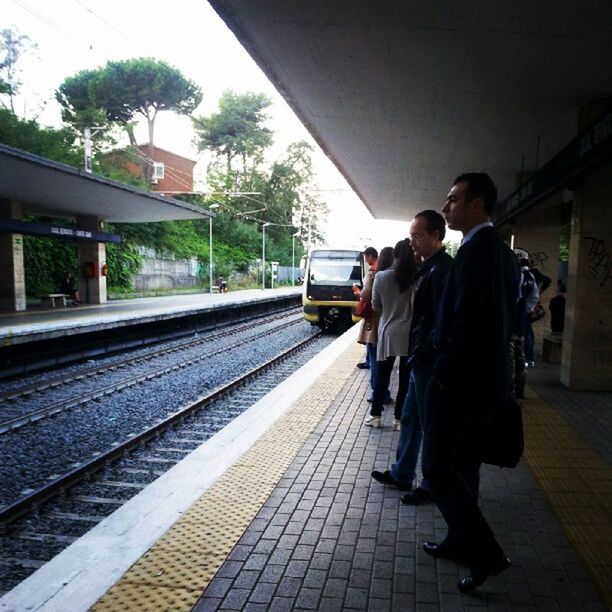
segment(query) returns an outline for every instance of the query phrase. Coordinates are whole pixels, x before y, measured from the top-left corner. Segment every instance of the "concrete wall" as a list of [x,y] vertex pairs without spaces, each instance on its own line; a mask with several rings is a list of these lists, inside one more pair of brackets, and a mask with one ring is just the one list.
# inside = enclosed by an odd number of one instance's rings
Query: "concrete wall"
[[568,282],[568,290],[561,370],[561,381],[571,389],[612,390],[612,163],[586,177],[582,185],[575,191],[572,212]]
[[149,256],[145,258],[140,273],[136,275],[134,281],[136,290],[151,290],[193,286],[197,284],[198,280],[197,274],[198,270],[198,265],[197,260],[193,259],[189,260],[175,260]]

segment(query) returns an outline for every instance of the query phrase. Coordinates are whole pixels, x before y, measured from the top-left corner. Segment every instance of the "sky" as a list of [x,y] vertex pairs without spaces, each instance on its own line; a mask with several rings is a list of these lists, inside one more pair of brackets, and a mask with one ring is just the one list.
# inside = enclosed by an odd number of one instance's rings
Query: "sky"
[[[268,125],[275,133],[270,159],[278,158],[292,141],[305,140],[315,148],[313,162],[320,198],[327,203],[330,211],[324,233],[330,246],[387,246],[408,235],[410,223],[374,219],[358,197],[311,137],[287,104],[223,22],[205,0],[176,0],[172,3],[105,0],[2,0],[1,29],[13,26],[37,44],[37,48],[20,62],[23,83],[16,111],[21,117],[36,118],[42,124],[57,127],[61,124],[60,112],[52,94],[65,78],[83,69],[103,66],[107,61],[147,56],[166,61],[200,86],[204,99],[194,115],[207,115],[217,110],[217,103],[223,91],[230,89],[237,93],[262,92],[272,100]],[[201,161],[196,167],[196,178],[204,176],[207,159],[199,157],[192,141],[194,136],[189,118],[166,112],[159,115],[156,124],[155,145]],[[147,141],[145,126],[141,124],[136,133],[139,144]]]

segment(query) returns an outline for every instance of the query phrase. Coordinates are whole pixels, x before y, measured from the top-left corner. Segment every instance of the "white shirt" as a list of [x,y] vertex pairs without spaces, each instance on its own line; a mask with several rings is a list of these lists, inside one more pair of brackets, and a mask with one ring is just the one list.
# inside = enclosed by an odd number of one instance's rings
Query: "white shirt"
[[461,242],[461,245],[466,244],[479,230],[484,228],[493,226],[493,223],[489,220],[472,227],[464,236]]

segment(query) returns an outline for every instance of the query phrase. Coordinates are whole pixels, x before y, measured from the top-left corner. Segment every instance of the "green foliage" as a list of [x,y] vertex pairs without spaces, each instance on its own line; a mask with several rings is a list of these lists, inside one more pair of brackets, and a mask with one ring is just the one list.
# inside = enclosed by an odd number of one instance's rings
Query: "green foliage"
[[206,117],[193,118],[193,122],[198,138],[197,143],[199,150],[210,150],[220,157],[225,159],[227,175],[229,179],[232,171],[232,161],[237,157],[242,160],[242,172],[246,174],[248,161],[254,159],[259,162],[265,149],[272,144],[272,132],[262,125],[268,118],[264,111],[270,106],[271,102],[265,95],[252,93],[238,94],[228,90],[223,93],[219,102],[219,111]]
[[77,278],[77,246],[74,241],[59,239],[28,236],[24,236],[24,257],[27,294],[32,297],[37,297],[41,294],[52,293],[57,291],[66,272],[71,271]]
[[106,252],[108,271],[107,282],[109,287],[116,289],[122,289],[129,290],[133,289],[133,278],[140,271],[143,261],[143,257],[138,251],[135,245],[129,241],[123,241],[119,244],[111,243],[106,244]]
[[133,145],[133,132],[131,123],[139,114],[147,119],[151,135],[155,118],[158,112],[168,110],[183,114],[190,114],[198,105],[202,98],[201,91],[195,83],[185,78],[180,71],[164,62],[149,58],[135,58],[122,61],[109,61],[104,67],[92,70],[84,70],[71,77],[66,78],[57,91],[56,98],[63,109],[62,116],[65,121],[80,131],[85,125],[106,124],[115,124],[125,128]]
[[82,165],[82,152],[74,145],[74,136],[70,130],[66,129],[58,130],[40,127],[34,120],[26,121],[20,119],[9,110],[0,108],[0,141],[4,144],[36,154],[50,159],[77,167]]
[[570,241],[571,227],[569,223],[561,226],[560,238],[559,253],[559,262],[565,262],[569,261]]
[[96,97],[96,88],[99,77],[99,70],[83,70],[72,77],[67,77],[56,92],[55,96],[62,108],[62,120],[71,125],[80,133],[84,127],[102,125],[107,124],[107,117],[104,109]]

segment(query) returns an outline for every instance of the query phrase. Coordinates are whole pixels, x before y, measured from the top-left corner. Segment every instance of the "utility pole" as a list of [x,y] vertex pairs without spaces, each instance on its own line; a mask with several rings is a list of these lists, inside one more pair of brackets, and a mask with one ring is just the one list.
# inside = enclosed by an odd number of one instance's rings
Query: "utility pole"
[[264,223],[262,226],[262,289],[266,290],[265,289],[265,228],[272,224],[268,223]]
[[94,135],[98,132],[107,128],[100,126],[88,126],[83,129],[84,137],[84,170],[88,173],[92,173],[92,135]]

